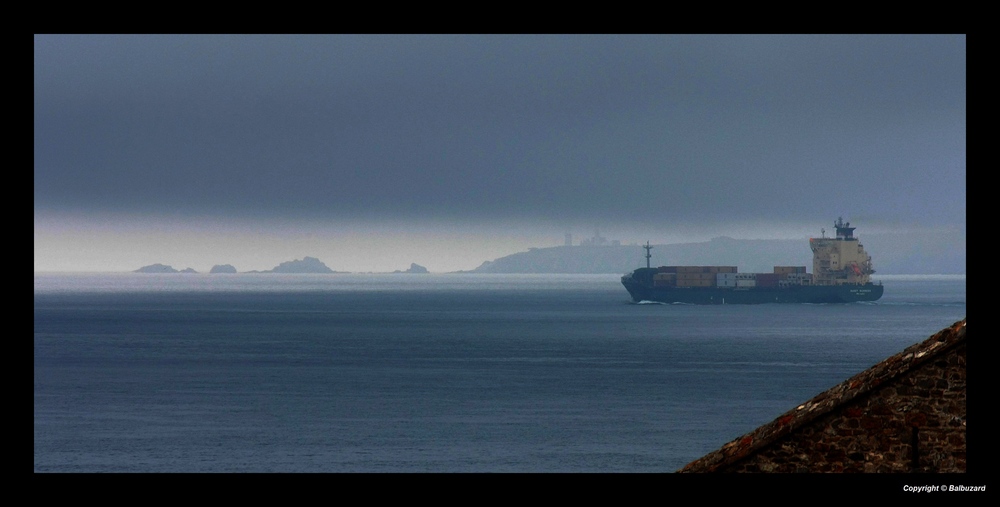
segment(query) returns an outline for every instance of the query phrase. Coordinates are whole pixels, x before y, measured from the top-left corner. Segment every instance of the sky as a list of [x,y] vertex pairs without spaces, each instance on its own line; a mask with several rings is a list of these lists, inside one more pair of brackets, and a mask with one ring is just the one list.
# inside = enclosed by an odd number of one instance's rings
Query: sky
[[598,235],[624,243],[704,241],[719,235],[756,240],[816,237],[840,215],[864,233],[966,228],[966,39],[964,35],[418,35],[39,35],[34,36],[34,271],[130,271],[155,262],[207,272],[215,264],[233,264],[239,271],[268,270],[287,260],[316,257],[336,271],[404,271],[414,262],[436,272],[474,269],[485,261],[536,247],[561,246],[567,233],[576,241]]

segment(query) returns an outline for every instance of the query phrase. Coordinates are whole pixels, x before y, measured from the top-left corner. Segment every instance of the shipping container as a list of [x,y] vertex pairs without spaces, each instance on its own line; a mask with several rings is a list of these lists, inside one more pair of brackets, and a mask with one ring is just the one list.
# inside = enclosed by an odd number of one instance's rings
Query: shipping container
[[711,287],[714,285],[714,281],[710,280],[684,280],[678,279],[677,283],[677,287]]
[[687,274],[700,273],[704,272],[703,267],[699,266],[675,266],[676,273],[681,274]]
[[662,268],[658,268],[659,271],[665,268],[669,269],[671,272],[682,273],[705,273],[714,274],[724,272],[734,273],[738,271],[736,266],[668,266]]
[[734,266],[709,266],[708,268],[710,273],[736,273],[738,269]]
[[677,273],[676,276],[678,280],[715,280],[717,275],[718,274],[706,273]]
[[807,285],[811,284],[812,280],[812,275],[807,273],[792,273],[788,274],[786,279],[789,284],[796,285]]
[[778,274],[770,273],[758,273],[756,277],[757,287],[777,287],[779,279]]
[[779,274],[804,273],[806,272],[806,266],[774,266],[774,273]]

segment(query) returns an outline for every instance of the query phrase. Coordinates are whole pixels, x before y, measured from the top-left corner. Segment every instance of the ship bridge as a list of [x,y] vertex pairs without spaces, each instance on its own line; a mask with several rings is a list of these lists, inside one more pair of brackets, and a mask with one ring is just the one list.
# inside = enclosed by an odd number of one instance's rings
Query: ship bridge
[[840,240],[858,240],[853,237],[853,231],[857,228],[853,227],[850,227],[850,222],[844,223],[842,217],[838,217],[838,220],[834,224],[836,231],[836,238]]

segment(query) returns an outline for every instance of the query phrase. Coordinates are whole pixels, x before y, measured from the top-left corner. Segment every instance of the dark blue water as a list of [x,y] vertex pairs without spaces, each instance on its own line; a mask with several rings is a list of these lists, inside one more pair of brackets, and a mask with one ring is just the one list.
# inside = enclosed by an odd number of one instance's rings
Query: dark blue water
[[882,277],[886,294],[879,302],[838,305],[687,306],[631,304],[616,275],[252,275],[35,274],[34,301],[34,471],[43,472],[671,472],[766,422],[787,410],[965,316],[965,277]]

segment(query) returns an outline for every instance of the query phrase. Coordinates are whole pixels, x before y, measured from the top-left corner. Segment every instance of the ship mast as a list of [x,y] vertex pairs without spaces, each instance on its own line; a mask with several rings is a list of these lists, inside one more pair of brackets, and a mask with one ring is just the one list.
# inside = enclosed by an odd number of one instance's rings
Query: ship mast
[[650,252],[653,247],[649,245],[649,241],[647,239],[647,244],[642,247],[646,250],[646,252],[645,256],[647,264],[646,268],[650,268],[650,264],[651,254]]

